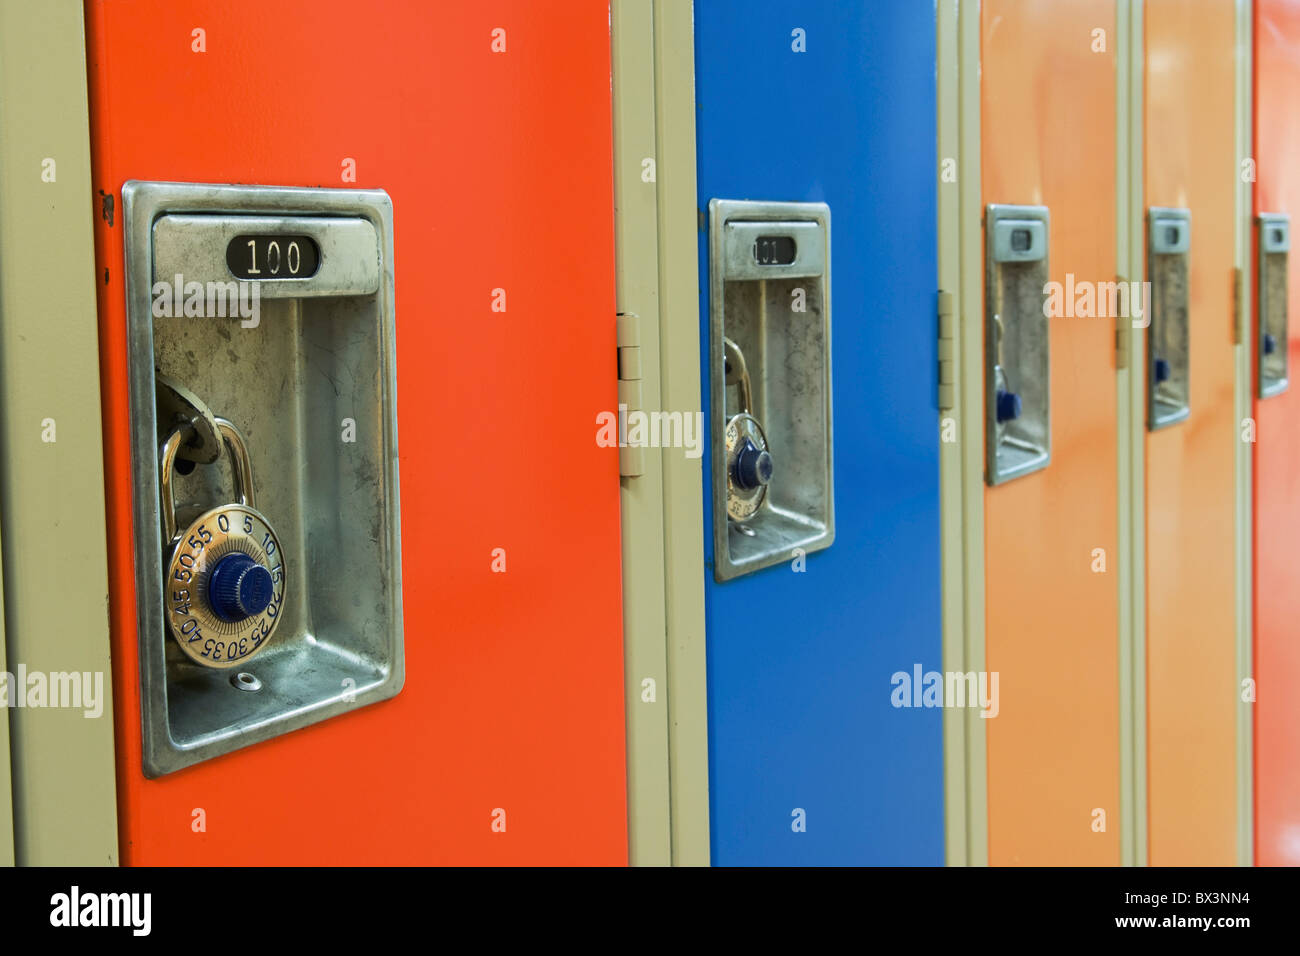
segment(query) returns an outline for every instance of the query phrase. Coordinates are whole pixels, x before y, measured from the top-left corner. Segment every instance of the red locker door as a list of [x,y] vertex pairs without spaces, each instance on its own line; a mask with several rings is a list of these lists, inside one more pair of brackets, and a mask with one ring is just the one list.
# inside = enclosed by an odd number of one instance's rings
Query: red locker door
[[[87,29],[98,262],[122,858],[126,863],[625,863],[627,854],[617,451],[595,444],[595,413],[616,407],[609,30],[607,2],[351,3],[323,0],[274,3],[90,2]],[[385,188],[394,204],[406,686],[396,698],[151,781],[142,775],[127,388],[121,186],[127,180]]]
[[[1118,524],[1116,475],[1117,436],[1113,325],[1104,319],[1050,318],[1051,460],[1045,469],[985,490],[986,668],[1000,673],[1005,705],[987,729],[989,862],[994,865],[1116,865],[1119,861],[1118,828],[1095,833],[1091,824],[1098,808],[1114,821],[1119,797],[1118,753],[1117,595],[1113,575],[1092,572],[1093,548],[1114,556]],[[1112,276],[1115,258],[1115,61],[1113,52],[1094,53],[1085,38],[1116,21],[1114,0],[1062,3],[1052,0],[986,0],[981,8],[981,167],[984,203],[1042,204],[1050,208],[1050,281]],[[1071,691],[1062,694],[1058,675],[1068,675]]]
[[1233,2],[1204,2],[1192,18],[1181,0],[1149,0],[1145,9],[1145,206],[1189,208],[1191,216],[1189,307],[1190,414],[1188,420],[1146,434],[1146,500],[1148,860],[1153,865],[1232,865],[1236,858],[1234,507],[1233,443],[1239,440],[1233,405],[1235,376],[1232,300],[1234,181],[1222,172],[1233,165],[1235,34]]
[[[1295,379],[1300,360],[1300,337],[1296,319],[1300,314],[1300,275],[1296,250],[1288,254],[1289,365],[1291,378],[1289,389],[1279,395],[1254,401],[1257,438],[1254,448],[1255,639],[1253,668],[1257,684],[1255,760],[1256,863],[1263,865],[1300,865],[1300,695],[1294,691],[1300,681],[1300,594],[1295,581],[1296,551],[1300,538],[1300,386]],[[1255,7],[1255,156],[1258,164],[1254,212],[1285,213],[1300,222],[1300,118],[1295,109],[1296,92],[1300,89],[1300,3],[1295,0],[1257,0]]]

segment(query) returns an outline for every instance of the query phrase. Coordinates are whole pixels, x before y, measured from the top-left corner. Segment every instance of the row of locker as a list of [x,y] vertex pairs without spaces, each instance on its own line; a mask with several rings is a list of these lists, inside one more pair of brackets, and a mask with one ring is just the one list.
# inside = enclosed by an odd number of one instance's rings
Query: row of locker
[[[102,713],[14,702],[23,683],[7,677],[0,760],[13,826],[0,846],[17,863],[878,864],[1300,864],[1300,665],[1292,568],[1300,535],[1300,433],[1289,383],[1289,215],[1298,206],[1300,0],[999,0],[874,4],[635,0],[427,5],[286,3],[267,7],[61,1],[36,8],[0,7],[0,528],[4,654],[10,674],[109,673]],[[192,525],[162,480],[240,501],[207,521],[257,520],[267,578],[259,608],[285,609],[263,654],[231,648],[215,668],[180,636],[192,623],[177,590]],[[291,246],[310,277],[262,281],[260,320],[184,318],[182,272],[252,279]],[[203,409],[237,466],[207,486],[182,471],[184,435],[161,432],[164,399]],[[639,412],[679,426],[670,448],[631,439]],[[176,274],[175,313],[151,290]],[[379,268],[336,269],[352,248]]]

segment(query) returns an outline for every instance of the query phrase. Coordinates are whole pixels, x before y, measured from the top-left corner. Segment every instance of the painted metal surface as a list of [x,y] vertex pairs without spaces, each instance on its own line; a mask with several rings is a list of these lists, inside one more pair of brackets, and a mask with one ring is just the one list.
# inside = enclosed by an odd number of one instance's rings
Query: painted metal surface
[[[1143,362],[1134,358],[1146,352],[1145,330],[1124,317],[1116,319],[1117,462],[1119,483],[1117,544],[1119,565],[1127,570],[1118,576],[1119,789],[1120,862],[1124,866],[1145,865],[1147,850],[1146,819],[1147,784],[1146,749],[1145,566],[1145,500],[1144,477],[1146,426]],[[1117,0],[1114,42],[1116,69],[1115,163],[1116,167],[1116,274],[1126,281],[1144,275],[1146,215],[1143,184],[1144,100],[1144,14],[1142,0]]]
[[[1300,695],[1294,691],[1300,680],[1300,591],[1295,582],[1295,552],[1300,533],[1300,391],[1293,385],[1279,395],[1255,400],[1254,488],[1255,628],[1255,842],[1256,862],[1261,865],[1300,865]],[[1255,7],[1255,212],[1300,214],[1300,118],[1295,109],[1295,92],[1300,86],[1300,3],[1295,0],[1257,0]],[[1292,316],[1300,306],[1300,274],[1296,255],[1289,256],[1288,304]],[[1300,349],[1300,331],[1292,322],[1286,347],[1293,369]]]
[[[626,706],[628,768],[629,864],[636,866],[664,866],[672,863],[669,730],[667,710],[670,689],[667,677],[663,476],[663,449],[628,449],[641,460],[634,475],[620,477]],[[617,307],[625,330],[637,333],[626,354],[636,361],[619,361],[621,390],[640,394],[641,407],[663,407],[660,383],[660,329],[657,198],[659,173],[656,153],[653,6],[651,0],[614,0],[611,6],[616,277]],[[642,169],[646,158],[656,161],[655,183],[643,182]]]
[[[0,859],[24,865],[110,865],[118,862],[113,744],[108,594],[93,236],[87,208],[91,179],[82,6],[75,0],[54,0],[45,4],[0,4],[0,319],[0,524],[3,528],[4,667],[25,695],[44,685],[44,706],[6,706],[0,727],[9,726],[0,804]],[[9,843],[9,785],[12,780],[13,840]]]
[[[1234,75],[1234,145],[1238,174],[1236,178],[1234,228],[1234,259],[1236,274],[1244,278],[1236,284],[1238,329],[1249,330],[1256,298],[1249,278],[1253,273],[1251,238],[1255,230],[1253,205],[1255,177],[1242,174],[1255,169],[1253,84],[1254,72],[1253,26],[1254,0],[1234,0],[1234,37],[1236,48]],[[1253,456],[1254,442],[1238,441],[1234,443],[1235,507],[1235,555],[1236,687],[1244,690],[1254,680],[1253,620]],[[1254,865],[1254,696],[1238,691],[1236,698],[1236,838],[1238,866]],[[1253,387],[1251,368],[1253,353],[1248,334],[1242,331],[1235,352],[1236,377],[1234,419],[1239,424],[1252,417]]]
[[[980,12],[978,6],[953,0],[939,0],[938,9],[938,155],[944,159],[934,171],[938,186],[939,217],[940,445],[944,613],[943,618],[944,670],[964,673],[983,669],[985,653],[984,522],[985,465],[983,320],[984,264],[983,206],[980,177]],[[946,833],[945,852],[948,865],[987,865],[987,719],[975,708],[948,708],[944,715]],[[957,441],[941,440],[950,433]]]
[[[13,817],[13,798],[10,765],[10,732],[7,705],[0,713],[0,866],[12,867],[15,863]],[[6,661],[4,639],[3,554],[0,550],[0,660]],[[1,549],[4,539],[0,538]]]
[[[666,566],[664,580],[667,621],[667,668],[671,689],[668,705],[672,850],[674,863],[699,866],[709,863],[707,691],[703,556],[698,544],[705,526],[698,492],[703,472],[700,458],[667,456],[663,473]],[[665,320],[661,327],[661,369],[664,408],[694,411],[700,408],[698,305],[699,276],[695,246],[682,239],[696,221],[696,165],[693,3],[656,0],[654,10],[658,169],[666,173],[658,183],[660,228],[658,238],[660,271],[658,293]]]
[[[989,864],[1118,864],[1118,764],[1116,404],[1113,319],[1055,316],[1051,318],[1052,461],[1047,468],[985,492],[986,668],[1000,675],[1000,713],[987,721]],[[1049,257],[1052,282],[1115,280],[1115,53],[1108,39],[1117,19],[1113,0],[1093,0],[1064,4],[1048,0],[987,0],[982,7],[981,170],[984,202],[1044,205],[1050,210],[1052,226]]]
[[[122,856],[127,863],[624,863],[628,859],[617,449],[597,446],[595,415],[616,408],[609,23],[608,3],[584,2],[551,7],[505,2],[444,7],[372,3],[354,29],[341,29],[358,11],[344,2],[263,4],[92,3],[87,12],[97,242]],[[343,186],[384,188],[393,200],[406,682],[397,698],[155,780],[141,774],[139,680],[136,657],[120,188],[127,179]],[[526,482],[504,459],[532,455]]]
[[[891,705],[892,675],[940,668],[938,440],[936,436],[935,9],[927,4],[860,5],[704,2],[696,4],[696,76],[702,354],[708,356],[708,204],[711,199],[825,202],[833,222],[833,388],[836,540],[829,549],[806,556],[806,570],[786,562],[720,585],[713,580],[711,535],[705,542],[712,860],[716,864],[940,864],[943,860],[942,741],[939,709]],[[711,467],[706,450],[704,488],[705,528],[712,528]]]
[[[708,865],[707,738],[704,650],[704,597],[699,458],[684,448],[637,448],[641,473],[621,478],[626,707],[628,743],[629,862],[633,865]],[[614,0],[612,10],[616,249],[618,309],[625,328],[637,330],[632,362],[620,362],[620,379],[640,393],[642,408],[667,410],[694,417],[699,412],[700,396],[696,257],[692,244],[672,240],[695,227],[695,178],[692,4],[687,0]],[[655,176],[646,175],[647,160],[653,161]]]
[[[1151,865],[1231,865],[1236,862],[1234,517],[1235,507],[1234,447],[1240,439],[1234,417],[1235,359],[1233,297],[1235,181],[1234,133],[1235,10],[1231,0],[1200,3],[1194,17],[1180,0],[1145,0],[1145,203],[1150,207],[1183,207],[1190,210],[1190,254],[1185,282],[1189,408],[1186,418],[1145,435],[1148,858]],[[1159,282],[1159,266],[1145,278]]]

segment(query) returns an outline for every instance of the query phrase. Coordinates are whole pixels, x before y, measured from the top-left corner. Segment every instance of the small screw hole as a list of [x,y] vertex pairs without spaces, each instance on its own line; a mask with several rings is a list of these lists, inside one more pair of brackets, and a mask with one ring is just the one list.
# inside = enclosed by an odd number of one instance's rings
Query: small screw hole
[[240,672],[232,676],[231,681],[232,685],[241,690],[252,692],[260,690],[262,686],[262,682],[254,675],[248,672]]

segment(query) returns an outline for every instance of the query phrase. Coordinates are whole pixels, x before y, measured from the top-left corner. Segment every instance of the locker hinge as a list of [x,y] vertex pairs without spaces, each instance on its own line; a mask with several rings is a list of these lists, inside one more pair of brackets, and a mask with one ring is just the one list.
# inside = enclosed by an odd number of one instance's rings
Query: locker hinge
[[[616,335],[617,353],[619,418],[621,439],[625,427],[626,415],[631,412],[643,410],[641,348],[639,318],[635,313],[619,313],[617,317],[617,331]],[[630,447],[621,442],[619,451],[620,477],[638,477],[645,473],[644,449],[640,447]]]
[[1244,338],[1245,317],[1243,313],[1243,274],[1241,268],[1236,267],[1233,274],[1233,342],[1238,345],[1243,344]]
[[[1132,327],[1133,323],[1130,317],[1117,314],[1114,333],[1115,339],[1115,364],[1118,371],[1129,367],[1131,345],[1133,336]],[[1120,289],[1130,288],[1125,277],[1117,275],[1117,282]],[[1146,308],[1150,309],[1150,303],[1146,303]],[[1120,308],[1117,312],[1127,311]],[[1132,312],[1131,307],[1128,311]]]
[[939,290],[938,295],[938,402],[940,411],[948,411],[955,407],[955,346],[953,294]]

